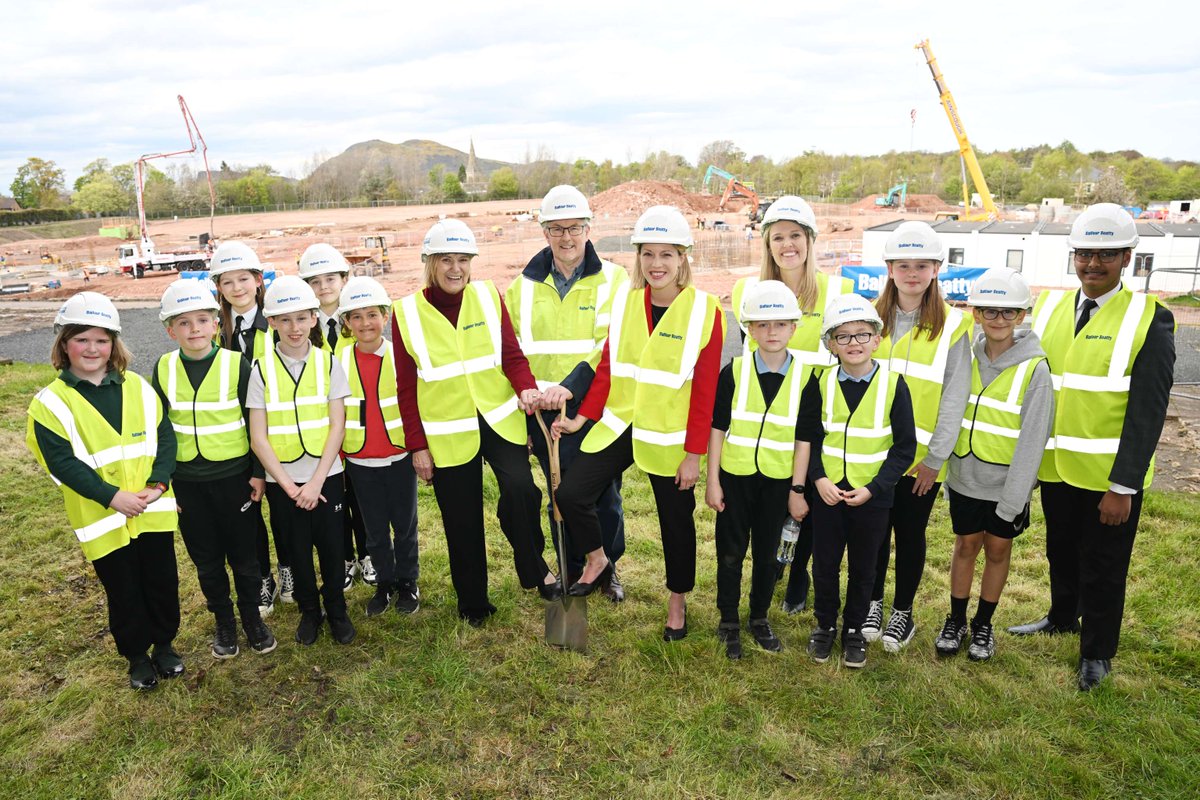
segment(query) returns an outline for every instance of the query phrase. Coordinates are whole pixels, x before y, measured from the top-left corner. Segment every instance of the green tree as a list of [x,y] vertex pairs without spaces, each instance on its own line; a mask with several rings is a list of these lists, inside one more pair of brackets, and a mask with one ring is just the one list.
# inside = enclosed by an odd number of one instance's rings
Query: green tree
[[1143,204],[1156,200],[1173,200],[1172,196],[1177,176],[1165,165],[1157,159],[1143,157],[1133,160],[1128,164],[1124,177],[1126,183],[1133,192],[1137,200]]
[[504,167],[492,173],[489,179],[488,195],[490,199],[504,200],[517,198],[519,191],[519,185],[516,175],[510,167]]
[[131,208],[127,194],[111,175],[103,173],[94,176],[92,180],[80,187],[73,196],[72,202],[75,207],[88,214],[109,215],[125,213]]
[[62,205],[59,193],[65,190],[64,171],[56,166],[55,162],[31,156],[17,171],[16,175],[10,186],[10,190],[14,199],[25,209],[42,208],[56,208]]
[[1185,164],[1176,171],[1173,192],[1173,196],[1178,199],[1200,199],[1200,168],[1190,164]]
[[446,174],[443,179],[442,186],[442,194],[445,201],[450,202],[459,202],[466,199],[466,194],[458,177],[454,174]]
[[110,162],[105,158],[100,158],[91,162],[84,167],[82,174],[78,177],[72,186],[77,193],[84,186],[100,175],[107,174],[111,168]]
[[746,163],[746,153],[739,148],[730,140],[718,140],[705,145],[700,151],[697,162],[697,169],[706,170],[710,164],[735,174],[739,174],[737,167]]
[[465,165],[460,164],[458,168],[457,175],[460,184],[465,184],[467,180],[467,174]]

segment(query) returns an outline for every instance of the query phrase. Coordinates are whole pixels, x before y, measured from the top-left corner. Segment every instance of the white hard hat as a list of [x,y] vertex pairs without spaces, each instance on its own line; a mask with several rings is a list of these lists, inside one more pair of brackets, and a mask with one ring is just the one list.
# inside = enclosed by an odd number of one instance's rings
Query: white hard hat
[[585,197],[576,187],[564,184],[556,186],[549,190],[542,200],[539,217],[540,222],[544,223],[557,220],[570,219],[577,219],[590,220],[593,215]]
[[1008,268],[998,267],[988,269],[974,284],[969,294],[968,303],[972,306],[981,307],[1027,309],[1031,307],[1032,295],[1028,282],[1022,275]]
[[810,205],[801,197],[790,195],[786,195],[777,199],[769,206],[764,215],[761,223],[764,231],[774,222],[784,220],[795,222],[808,230],[811,238],[815,240],[817,233],[817,224],[815,214]]
[[746,292],[742,305],[741,318],[744,322],[777,320],[794,321],[801,319],[801,312],[795,295],[783,282],[775,280],[765,280],[757,283]]
[[276,278],[266,292],[263,304],[263,316],[270,317],[305,310],[317,310],[320,304],[312,288],[303,280],[296,276],[284,275]]
[[423,263],[430,255],[443,254],[465,254],[475,256],[479,252],[473,233],[467,225],[460,220],[454,219],[444,219],[435,223],[426,234],[423,241],[421,255]]
[[943,242],[930,225],[921,221],[904,221],[888,237],[884,245],[883,256],[884,261],[903,260],[927,260],[941,263],[945,261],[946,254]]
[[1133,248],[1138,244],[1139,240],[1136,224],[1130,214],[1121,206],[1111,203],[1101,203],[1088,206],[1073,223],[1068,239],[1069,246],[1076,249],[1116,249]]
[[203,310],[219,313],[219,306],[206,281],[188,278],[181,278],[168,285],[160,301],[160,320],[166,322],[174,317],[187,312]]
[[659,205],[648,209],[637,219],[631,239],[631,244],[672,244],[690,248],[694,244],[690,227],[681,212],[673,206]]
[[391,301],[385,289],[373,278],[363,276],[351,278],[341,290],[337,315],[341,319],[351,311],[371,307],[390,307]]
[[330,244],[324,243],[318,243],[310,246],[306,249],[299,260],[298,271],[301,279],[306,280],[322,274],[337,273],[348,273],[350,269],[348,262],[342,254]]
[[860,295],[851,293],[837,296],[828,303],[824,312],[821,332],[822,338],[827,338],[830,332],[845,323],[859,321],[872,323],[878,332],[882,330],[883,324],[874,305],[868,300]]
[[242,242],[236,241],[229,241],[221,244],[217,247],[210,261],[209,276],[215,278],[225,273],[238,270],[248,270],[261,273],[263,269],[256,252]]
[[100,293],[82,290],[65,301],[60,308],[55,318],[54,325],[56,333],[65,326],[72,324],[103,328],[118,333],[122,330],[118,312],[111,300]]

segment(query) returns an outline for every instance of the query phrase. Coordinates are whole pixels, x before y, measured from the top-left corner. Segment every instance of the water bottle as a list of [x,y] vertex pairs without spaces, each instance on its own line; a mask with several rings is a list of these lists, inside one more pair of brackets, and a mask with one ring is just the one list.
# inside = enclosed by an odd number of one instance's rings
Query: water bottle
[[780,542],[777,554],[777,561],[782,565],[792,563],[794,556],[795,548],[800,532],[800,524],[789,515],[782,529]]

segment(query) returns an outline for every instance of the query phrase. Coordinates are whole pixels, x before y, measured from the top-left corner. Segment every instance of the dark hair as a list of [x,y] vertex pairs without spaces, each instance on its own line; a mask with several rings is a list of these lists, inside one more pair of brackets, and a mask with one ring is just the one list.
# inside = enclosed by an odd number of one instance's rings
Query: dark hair
[[[227,348],[231,346],[233,330],[233,320],[236,315],[231,305],[220,290],[220,280],[222,276],[218,276],[214,282],[217,287],[217,293],[220,306],[220,312],[221,322],[219,331],[220,345]],[[257,310],[261,313],[265,295],[265,286],[261,271],[246,269],[252,274],[258,277],[258,282],[255,295],[255,302]]]
[[[940,290],[940,283],[935,275],[923,295],[918,316],[913,328],[913,338],[917,335],[918,330],[923,331],[930,341],[938,338],[942,333],[945,322],[945,306]],[[891,335],[894,315],[899,306],[898,291],[895,283],[890,277],[885,283],[875,304],[878,313],[883,323],[882,336],[887,337]]]
[[78,335],[93,328],[105,331],[109,336],[112,342],[112,349],[107,366],[109,372],[115,371],[123,375],[134,358],[116,332],[104,328],[79,324],[68,324],[63,326],[56,336],[51,353],[51,364],[55,369],[62,370],[70,368],[70,362],[66,347],[68,341]]

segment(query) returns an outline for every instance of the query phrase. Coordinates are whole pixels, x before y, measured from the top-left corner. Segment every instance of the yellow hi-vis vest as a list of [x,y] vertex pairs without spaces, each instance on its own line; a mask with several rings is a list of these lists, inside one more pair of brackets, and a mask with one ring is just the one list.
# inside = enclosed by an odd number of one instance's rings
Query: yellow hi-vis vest
[[502,368],[501,333],[502,316],[500,296],[490,280],[469,283],[464,290],[457,328],[418,291],[394,303],[393,310],[406,349],[416,364],[418,408],[432,457],[436,466],[450,467],[467,463],[479,451],[479,414],[500,437],[516,444],[524,444],[528,437],[524,416],[519,410],[515,392]]
[[552,274],[539,282],[520,276],[510,284],[505,296],[510,315],[522,351],[527,358],[539,388],[544,389],[565,379],[580,362],[586,360],[594,370],[600,358],[603,342],[608,333],[613,295],[617,287],[629,281],[625,268],[604,260],[598,273],[581,277],[573,284],[564,297],[560,299]]
[[[1086,327],[1075,337],[1075,291],[1043,291],[1035,305],[1033,328],[1040,338],[1051,370],[1055,396],[1055,412],[1052,432],[1038,476],[1041,481],[1063,481],[1075,487],[1107,492],[1128,405],[1128,395],[1133,365],[1144,343],[1158,303],[1156,298],[1124,288],[1094,311]],[[1155,470],[1153,457],[1141,488],[1149,487]]]
[[[838,363],[825,346],[820,334],[824,310],[829,301],[836,297],[853,292],[854,282],[850,279],[817,272],[816,277],[818,288],[818,298],[812,311],[801,310],[801,318],[793,335],[789,341],[789,348],[801,363],[817,369],[824,369]],[[741,320],[742,306],[745,292],[760,281],[756,276],[741,279],[735,283],[732,294],[733,313],[745,336],[743,354],[757,350],[757,344],[749,334],[748,325]]]
[[[366,394],[357,366],[356,351],[355,347],[341,348],[339,343],[339,359],[348,378],[351,394],[344,399],[345,411],[345,432],[342,449],[346,455],[354,455],[362,450],[366,441]],[[385,340],[383,344],[382,360],[376,394],[388,438],[395,447],[404,449],[403,425],[397,399],[397,384],[392,344]]]
[[322,455],[330,430],[329,408],[331,357],[329,351],[310,345],[298,380],[293,378],[278,354],[272,338],[268,338],[265,356],[256,362],[263,380],[265,392],[267,435],[273,450],[281,463],[295,462],[306,454],[318,458]]
[[796,353],[792,351],[792,361],[782,383],[768,409],[757,376],[753,355],[745,355],[733,358],[732,374],[736,385],[729,429],[726,434],[720,457],[720,468],[733,475],[750,475],[758,473],[771,478],[790,478],[792,474],[796,424],[802,390],[812,371],[809,366],[801,363]]
[[[970,337],[973,326],[973,317],[944,303],[945,323],[941,334],[936,340],[930,340],[927,334],[916,326],[893,344],[890,336],[883,339],[874,357],[881,362],[886,359],[890,369],[904,377],[912,398],[917,444],[916,455],[912,466],[920,464],[928,453],[928,447],[937,421],[949,351],[964,335]],[[944,462],[935,480],[944,481],[948,466]]]
[[193,388],[183,365],[180,350],[169,353],[160,358],[156,367],[158,381],[170,403],[168,412],[177,440],[177,462],[191,462],[199,456],[214,462],[236,459],[249,453],[249,443],[242,406],[238,394],[241,357],[237,352],[219,348],[199,388]]
[[971,390],[953,455],[963,457],[969,454],[983,462],[1001,465],[1011,465],[1021,427],[1021,412],[1025,395],[1037,364],[1045,360],[1039,357],[1026,360],[1008,367],[995,377],[987,387],[983,386],[977,359],[972,359],[972,375]]
[[611,444],[632,425],[634,463],[651,475],[674,476],[684,457],[693,373],[700,353],[711,339],[715,320],[720,319],[722,337],[725,326],[716,297],[688,285],[674,299],[652,332],[648,330],[645,307],[645,289],[630,290],[629,284],[623,284],[614,298],[608,340],[611,380],[607,403],[600,420],[590,431],[581,446],[584,452],[599,452]]
[[[28,410],[27,445],[44,469],[46,462],[37,444],[34,426],[35,421],[70,443],[76,458],[92,467],[102,480],[122,490],[136,493],[146,488],[158,449],[157,427],[163,413],[161,401],[147,382],[132,371],[127,371],[122,386],[122,429],[116,432],[88,400],[58,378],[35,396]],[[62,492],[68,520],[78,539],[85,558],[94,561],[125,546],[142,533],[174,531],[177,525],[176,502],[171,488],[139,516],[131,518],[80,495],[50,475]]]
[[890,415],[899,376],[881,361],[865,394],[852,415],[841,391],[836,368],[827,370],[821,379],[824,436],[821,455],[823,468],[827,477],[836,484],[844,479],[855,489],[868,485],[878,473],[893,442]]

